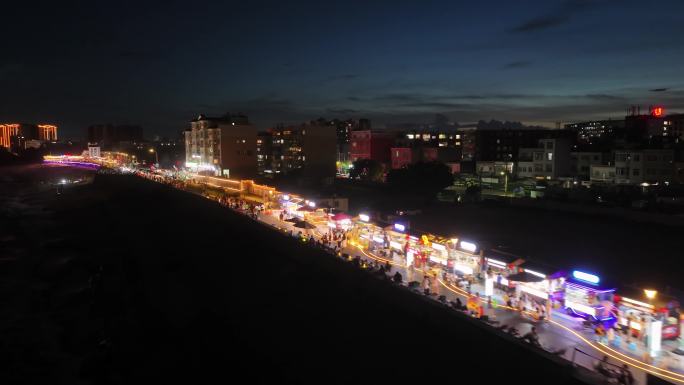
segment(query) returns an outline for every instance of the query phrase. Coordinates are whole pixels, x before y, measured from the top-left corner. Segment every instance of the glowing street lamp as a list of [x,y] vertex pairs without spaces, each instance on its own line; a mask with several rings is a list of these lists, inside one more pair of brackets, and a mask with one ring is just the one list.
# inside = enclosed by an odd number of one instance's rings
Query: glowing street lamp
[[158,159],[158,155],[157,151],[153,148],[149,148],[148,152],[150,153],[154,153],[155,155],[155,163],[157,166],[157,168],[159,163]]

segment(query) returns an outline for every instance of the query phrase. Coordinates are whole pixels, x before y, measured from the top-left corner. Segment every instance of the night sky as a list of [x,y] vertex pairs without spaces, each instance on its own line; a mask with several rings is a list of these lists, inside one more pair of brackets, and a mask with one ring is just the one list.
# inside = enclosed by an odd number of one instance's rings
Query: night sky
[[461,123],[485,119],[506,119],[553,126],[553,122],[623,116],[630,104],[663,104],[669,111],[684,111],[684,0],[642,2],[613,0],[453,1],[438,2],[308,1],[242,1],[229,5],[197,2],[141,4],[116,2],[91,2],[75,5],[55,4],[12,9],[2,6],[3,59],[0,63],[0,122],[50,122],[60,125],[60,137],[83,137],[86,126],[96,123],[133,123],[143,125],[146,136],[175,134],[187,126],[187,121],[200,113],[244,112],[261,129],[278,122],[292,123],[324,116],[329,118],[370,117],[375,125],[400,122],[431,122],[437,112]]

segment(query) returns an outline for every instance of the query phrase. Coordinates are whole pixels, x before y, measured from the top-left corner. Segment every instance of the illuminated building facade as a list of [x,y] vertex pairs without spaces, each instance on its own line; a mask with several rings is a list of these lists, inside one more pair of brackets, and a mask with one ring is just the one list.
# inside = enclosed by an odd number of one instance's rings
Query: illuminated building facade
[[48,124],[40,124],[36,127],[38,127],[38,140],[47,141],[58,141],[57,130],[57,126]]
[[9,149],[11,144],[11,138],[15,136],[19,135],[19,130],[20,124],[0,124],[0,146],[4,147]]
[[185,138],[185,166],[194,170],[211,172],[217,175],[242,178],[249,178],[255,176],[257,171],[257,129],[250,124],[246,116],[228,114],[221,117],[208,117],[202,114],[190,122],[190,128],[184,132]]
[[9,123],[4,124],[0,124],[0,146],[13,150],[24,149],[27,142],[37,143],[42,142],[52,142],[57,141],[57,126],[49,124],[43,124]]
[[360,159],[371,159],[386,165],[391,162],[391,148],[395,142],[395,138],[389,132],[370,130],[359,130],[351,132],[350,160],[353,162]]
[[270,130],[271,138],[270,148],[264,144],[264,154],[259,154],[268,157],[266,151],[270,150],[270,168],[264,168],[264,175],[277,174],[285,175],[296,172],[306,177],[319,178],[335,177],[336,165],[338,136],[337,125],[323,120],[318,120],[291,126],[278,126]]
[[596,145],[606,143],[610,143],[617,137],[622,136],[625,126],[625,120],[612,120],[608,120],[590,121],[566,124],[564,129],[574,131],[577,136],[577,144]]

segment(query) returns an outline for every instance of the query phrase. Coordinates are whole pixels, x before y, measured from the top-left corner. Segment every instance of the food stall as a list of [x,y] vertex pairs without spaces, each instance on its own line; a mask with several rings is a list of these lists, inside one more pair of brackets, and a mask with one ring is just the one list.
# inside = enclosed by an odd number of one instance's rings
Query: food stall
[[407,226],[401,223],[396,223],[383,228],[383,235],[386,241],[386,246],[393,257],[397,256],[402,258],[406,258],[406,263],[410,264],[417,260],[420,260],[419,254],[420,255],[418,238],[409,234]]
[[352,217],[344,213],[337,213],[335,214],[328,214],[329,217],[328,226],[333,229],[347,231],[352,227]]
[[369,249],[373,248],[372,239],[382,234],[382,228],[371,222],[369,216],[365,214],[358,214],[360,215],[352,220],[352,227],[350,235],[350,241],[352,245],[359,245],[365,249]]
[[288,194],[282,194],[279,199],[279,203],[285,216],[288,217],[295,216],[303,220],[303,213],[298,212],[298,209],[304,206],[304,200],[300,197]]
[[675,298],[651,289],[647,289],[643,290],[632,287],[625,287],[620,289],[618,294],[615,295],[615,301],[618,311],[618,325],[626,330],[634,337],[639,337],[644,334],[648,334],[650,324],[654,321],[661,321],[661,336],[662,340],[673,340],[678,338],[681,332],[680,327],[680,314],[679,303]]
[[442,266],[445,268],[453,267],[453,261],[450,261],[449,251],[447,247],[449,240],[445,238],[432,234],[424,234],[420,237],[422,245],[428,256],[428,262],[434,264]]
[[576,270],[573,270],[566,279],[563,298],[565,310],[569,313],[584,318],[607,322],[615,321],[613,298],[615,289],[601,283],[600,277],[596,275]]
[[328,231],[329,217],[325,210],[325,209],[317,207],[315,201],[305,201],[306,206],[303,207],[298,210],[304,212],[304,219],[308,222],[312,224],[317,228],[319,232],[324,233]]
[[563,296],[565,280],[565,273],[551,266],[544,264],[527,260],[517,267],[519,273],[508,275],[507,279],[511,286],[515,287],[517,298],[526,298],[530,304],[541,306],[546,310],[546,314],[550,314],[552,308],[560,308]]
[[448,243],[448,247],[449,257],[452,262],[454,273],[462,275],[476,275],[481,272],[482,261],[483,257],[481,252],[476,244],[456,238],[451,238]]
[[518,272],[518,266],[524,262],[524,259],[518,257],[511,254],[488,252],[486,257],[484,257],[484,270],[489,273],[494,280],[494,286],[499,289],[507,291],[511,286],[506,277],[511,274]]

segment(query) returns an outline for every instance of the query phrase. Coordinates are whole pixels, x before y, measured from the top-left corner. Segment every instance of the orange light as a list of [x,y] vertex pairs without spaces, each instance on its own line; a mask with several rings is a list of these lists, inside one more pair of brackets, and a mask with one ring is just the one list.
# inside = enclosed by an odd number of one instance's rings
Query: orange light
[[652,111],[652,115],[658,117],[662,116],[664,112],[664,108],[660,107],[654,107]]

